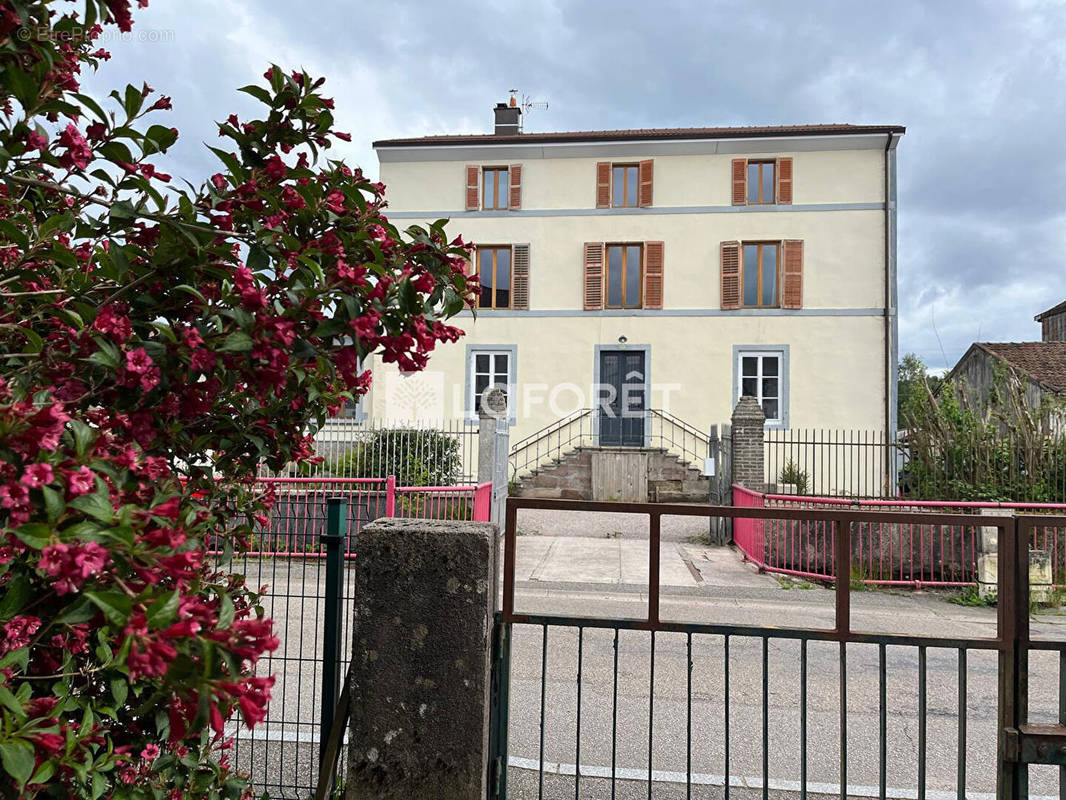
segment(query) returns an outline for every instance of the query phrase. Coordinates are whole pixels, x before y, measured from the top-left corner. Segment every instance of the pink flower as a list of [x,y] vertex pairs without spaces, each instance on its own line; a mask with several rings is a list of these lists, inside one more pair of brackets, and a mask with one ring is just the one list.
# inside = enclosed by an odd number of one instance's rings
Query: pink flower
[[106,548],[96,542],[76,542],[69,544],[61,542],[43,547],[37,568],[49,576],[57,579],[54,585],[57,595],[63,595],[77,591],[86,580],[103,569],[110,562],[110,556]]
[[27,148],[30,149],[45,150],[48,145],[48,140],[46,136],[36,131],[31,131],[27,136],[26,140]]
[[281,157],[274,154],[266,163],[264,170],[265,173],[272,181],[279,182],[285,178],[288,169]]
[[150,761],[156,759],[160,754],[160,748],[154,744],[147,744],[141,753],[141,757]]
[[95,487],[95,478],[94,473],[85,465],[79,467],[76,471],[71,472],[67,475],[68,487],[68,491],[71,497],[79,496],[93,491]]
[[290,210],[296,210],[304,208],[306,204],[302,196],[291,186],[286,186],[283,190],[281,194],[282,203]]
[[110,334],[119,344],[124,342],[133,334],[129,318],[121,314],[111,306],[107,306],[100,311],[93,323],[93,328],[101,333]]
[[0,654],[26,646],[40,628],[41,620],[34,616],[16,616],[3,625],[4,638],[0,643]]
[[138,374],[144,373],[153,367],[153,362],[143,347],[131,351],[126,354],[126,369],[133,373]]
[[12,484],[8,485],[0,486],[0,508],[11,509],[27,505],[29,501],[29,494],[28,490],[24,485],[18,484]]
[[25,471],[20,481],[24,486],[32,489],[41,487],[51,483],[54,479],[54,473],[51,465],[46,463],[36,463],[28,466]]
[[66,148],[66,152],[59,157],[60,163],[67,168],[76,167],[80,169],[85,169],[92,157],[92,151],[83,135],[74,124],[70,122],[59,136],[58,143],[60,147]]

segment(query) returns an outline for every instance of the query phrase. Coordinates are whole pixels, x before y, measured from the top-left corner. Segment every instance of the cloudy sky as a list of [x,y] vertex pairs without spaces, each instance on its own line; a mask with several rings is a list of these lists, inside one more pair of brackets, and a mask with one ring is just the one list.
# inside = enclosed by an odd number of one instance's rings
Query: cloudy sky
[[904,124],[909,129],[900,146],[900,274],[901,352],[916,351],[933,369],[953,364],[972,340],[1021,341],[1040,337],[1032,316],[1066,298],[1066,73],[1066,3],[1037,0],[945,0],[874,2],[830,0],[724,2],[655,0],[496,0],[492,2],[421,0],[280,2],[276,0],[156,0],[136,16],[140,40],[109,42],[114,59],[86,84],[95,92],[143,79],[175,99],[171,123],[183,132],[169,167],[192,180],[216,170],[202,143],[216,141],[212,120],[253,110],[254,102],[234,89],[258,81],[269,62],[322,75],[337,103],[338,126],[354,136],[341,155],[377,175],[371,140],[396,136],[489,132],[491,105],[513,88],[551,105],[527,117],[526,131],[613,128],[837,122]]

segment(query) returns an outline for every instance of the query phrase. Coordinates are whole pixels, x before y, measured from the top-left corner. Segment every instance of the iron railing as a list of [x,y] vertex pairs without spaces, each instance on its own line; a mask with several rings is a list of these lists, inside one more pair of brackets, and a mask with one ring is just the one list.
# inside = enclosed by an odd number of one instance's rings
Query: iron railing
[[[960,514],[892,513],[842,509],[750,508],[586,502],[510,498],[506,507],[502,610],[497,616],[491,720],[492,776],[490,797],[507,799],[511,782],[522,781],[516,796],[607,796],[627,782],[626,796],[634,796],[632,781],[643,782],[651,799],[655,782],[672,781],[689,797],[709,785],[760,790],[765,799],[773,789],[808,797],[810,793],[926,798],[931,791],[964,798],[997,785],[1001,800],[1016,800],[1049,787],[1049,779],[1029,785],[1028,763],[1066,764],[1066,641],[1030,639],[1027,542],[1033,520]],[[825,629],[664,620],[660,614],[659,558],[662,516],[730,517],[735,524],[776,519],[828,524],[832,541],[833,626]],[[924,525],[995,526],[999,539],[998,618],[995,637],[939,634],[862,632],[853,628],[850,577],[854,568],[850,543],[852,527],[871,524]],[[516,609],[517,521],[522,509],[645,515],[649,523],[647,615],[636,619],[526,612]],[[1058,725],[1035,727],[1028,722],[1029,650],[1057,651]],[[694,742],[704,746],[709,739],[724,745],[716,775],[696,771]],[[772,684],[770,662],[799,649],[793,685]],[[641,679],[647,691],[637,702],[642,718],[619,711],[619,689],[623,682],[630,693]],[[900,687],[915,688],[916,729],[899,725]],[[998,673],[998,718],[992,723],[982,691],[990,672]],[[512,689],[512,660],[520,648],[527,654],[520,677],[532,692],[519,698]],[[645,737],[643,763],[628,762],[619,745],[637,733]],[[684,686],[663,687],[657,679],[657,659],[683,672]],[[770,714],[771,698],[788,694],[787,713]],[[694,711],[694,687],[698,681],[702,694],[703,716]],[[1065,766],[1056,774],[1060,797],[1066,797]],[[593,657],[610,678],[586,671]],[[914,784],[892,786],[907,769]],[[744,656],[746,665],[734,678],[729,670]],[[771,769],[789,758],[788,774]],[[1039,524],[1066,525],[1066,516]],[[864,690],[854,693],[854,682],[863,679]],[[870,652],[876,652],[870,684]],[[585,763],[601,757],[610,764]],[[835,764],[821,757],[834,752]],[[901,751],[899,741],[914,743]]]
[[[943,524],[933,521],[921,525],[878,522],[855,527],[852,542],[854,571],[851,579],[867,585],[898,586],[914,588],[963,586],[976,583],[981,528]],[[1066,504],[1005,503],[942,501],[863,500],[766,494],[734,485],[732,502],[739,507],[818,509],[854,508],[901,512],[981,514],[986,508],[1033,515],[1031,548],[1046,553],[1052,566],[1052,586],[1066,586],[1066,528],[1041,523],[1042,518],[1066,513]],[[747,559],[764,571],[816,580],[831,580],[833,559],[830,526],[822,522],[809,523],[783,519],[741,521],[734,529],[734,542]]]
[[[600,416],[603,412],[597,409],[581,409],[517,442],[512,446],[509,459],[512,478],[517,478],[554,460],[562,459],[567,452],[582,447],[590,447],[599,445]],[[692,425],[660,409],[650,409],[640,412],[644,418],[644,446],[663,449],[675,454],[690,465],[699,468],[708,454],[708,433],[700,431]]]

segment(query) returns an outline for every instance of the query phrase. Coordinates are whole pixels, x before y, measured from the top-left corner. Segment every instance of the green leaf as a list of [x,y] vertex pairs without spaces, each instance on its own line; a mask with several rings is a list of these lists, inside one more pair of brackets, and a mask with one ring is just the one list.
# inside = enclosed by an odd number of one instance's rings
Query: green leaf
[[270,106],[273,106],[273,99],[270,93],[262,87],[254,85],[250,85],[239,88],[238,91],[248,94],[253,97]]
[[115,701],[116,708],[121,708],[126,702],[128,695],[128,690],[129,686],[127,680],[123,678],[115,678],[110,683],[111,693]]
[[253,341],[249,335],[241,331],[237,331],[228,335],[224,341],[222,346],[217,350],[220,352],[246,352],[251,350],[253,346]]
[[33,549],[38,550],[42,549],[51,542],[54,531],[53,527],[44,523],[27,523],[15,529],[16,536],[28,546]]
[[[106,488],[98,488],[95,493],[80,496],[70,501],[69,506],[81,511],[101,522],[110,523],[114,516],[114,509],[111,504]],[[103,482],[98,479],[98,484]]]
[[31,744],[23,740],[11,740],[0,743],[0,762],[5,770],[16,782],[20,788],[25,785],[32,775],[35,765],[34,749]]
[[219,616],[217,628],[223,630],[228,629],[233,624],[235,615],[235,609],[234,604],[231,598],[228,594],[221,594]]
[[88,453],[89,449],[96,437],[96,435],[93,429],[80,420],[71,420],[68,424],[74,439],[75,449],[78,456],[82,459]]
[[42,490],[47,515],[50,522],[54,522],[63,512],[66,506],[61,493],[49,487],[45,486]]
[[119,223],[136,219],[138,214],[134,207],[129,201],[121,200],[112,205],[109,214],[111,220]]
[[26,713],[22,705],[11,691],[5,687],[0,686],[0,704],[9,709],[20,722],[26,719]]
[[175,590],[149,604],[146,614],[146,621],[150,629],[160,629],[168,626],[176,617],[179,603],[179,592]]
[[127,85],[123,102],[123,106],[128,116],[132,118],[137,115],[141,108],[144,100],[141,90],[131,85]]
[[93,602],[112,624],[120,626],[125,625],[129,618],[132,610],[132,600],[126,595],[118,591],[102,591],[98,592],[86,591],[83,595]]
[[234,154],[214,147],[209,147],[230,171],[233,176],[240,182],[243,183],[245,179],[245,171],[239,161]]
[[249,249],[249,252],[246,264],[248,269],[254,272],[265,270],[270,267],[270,259],[269,255],[264,248],[257,244],[252,244]]
[[96,614],[96,608],[85,596],[79,598],[55,619],[56,623],[73,625],[86,622],[92,619]]
[[4,594],[0,599],[0,622],[8,620],[24,607],[30,596],[31,592],[30,581],[27,575],[21,574],[7,584]]
[[39,784],[43,785],[48,783],[55,773],[55,766],[53,761],[44,761],[34,774],[29,782],[32,784]]
[[[160,125],[151,125],[146,133],[148,139],[152,140],[159,151],[164,151],[174,144],[177,138],[177,134],[173,128]],[[145,150],[148,152],[147,142],[146,144]]]
[[72,96],[90,110],[101,122],[108,123],[108,118],[100,105],[94,99],[84,94],[76,93]]

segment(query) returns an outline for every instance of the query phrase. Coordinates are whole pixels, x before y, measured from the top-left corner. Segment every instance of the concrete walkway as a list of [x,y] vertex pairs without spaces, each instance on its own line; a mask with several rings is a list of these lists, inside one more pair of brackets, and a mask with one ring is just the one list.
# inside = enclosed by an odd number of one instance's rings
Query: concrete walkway
[[[622,590],[626,587],[647,587],[649,571],[649,544],[647,540],[569,536],[519,536],[517,542],[515,578],[519,586],[592,584],[598,587],[610,587]],[[663,541],[660,550],[660,585],[665,589],[698,589],[706,587],[777,587],[774,577],[759,573],[731,547],[711,547],[683,541]]]

